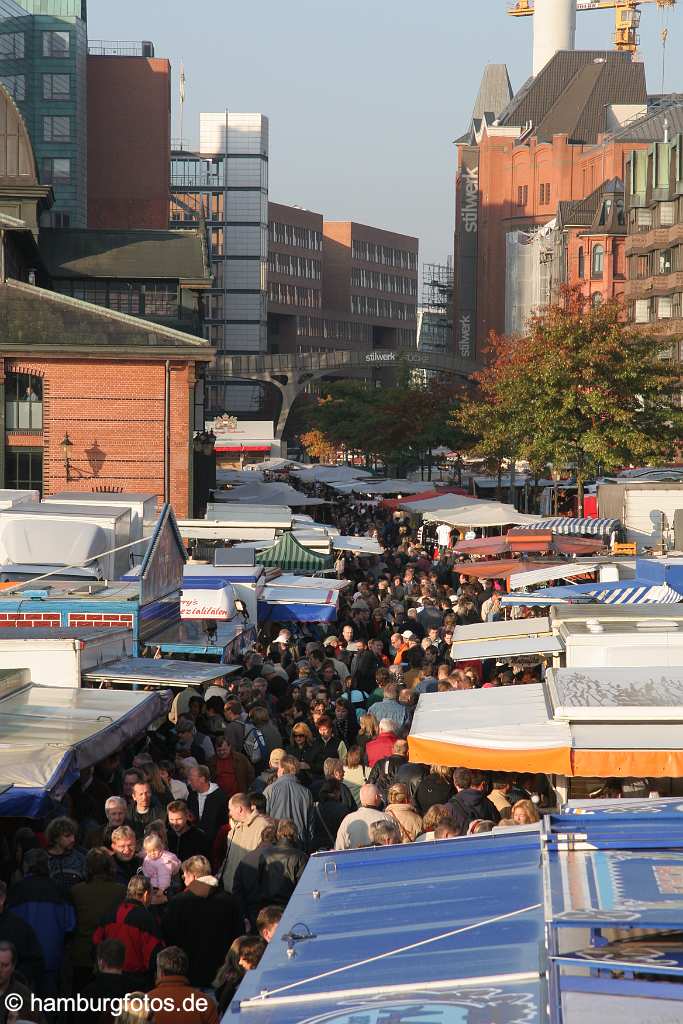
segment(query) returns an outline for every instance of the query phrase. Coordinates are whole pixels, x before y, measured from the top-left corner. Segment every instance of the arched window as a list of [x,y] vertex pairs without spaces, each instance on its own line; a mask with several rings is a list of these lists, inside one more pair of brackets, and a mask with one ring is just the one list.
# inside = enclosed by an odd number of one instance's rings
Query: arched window
[[604,247],[599,244],[593,246],[592,253],[592,278],[601,278],[603,274],[604,260]]
[[41,377],[28,373],[18,373],[10,372],[6,375],[5,390],[5,406],[6,430],[24,430],[39,431],[43,429],[43,383]]
[[585,258],[584,249],[581,245],[578,250],[578,275],[582,280],[585,276]]

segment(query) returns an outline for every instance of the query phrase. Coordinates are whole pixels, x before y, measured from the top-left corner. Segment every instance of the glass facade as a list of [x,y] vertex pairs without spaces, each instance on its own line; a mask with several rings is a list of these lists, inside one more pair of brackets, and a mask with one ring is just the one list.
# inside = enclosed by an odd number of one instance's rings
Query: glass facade
[[[223,113],[200,113],[200,144],[198,152],[173,151],[171,163],[171,227],[186,227],[203,219],[206,223],[208,251],[213,274],[213,288],[204,297],[205,336],[224,354],[266,352],[267,346],[268,183],[268,119],[260,114]],[[220,411],[219,390],[212,388],[209,374],[207,404],[214,411]]]
[[86,77],[87,43],[86,0],[0,0],[0,80],[16,101],[26,122],[36,157],[41,183],[52,184],[55,195],[55,204],[52,210],[44,214],[44,225],[82,227],[87,225],[86,175],[87,135],[86,112]]

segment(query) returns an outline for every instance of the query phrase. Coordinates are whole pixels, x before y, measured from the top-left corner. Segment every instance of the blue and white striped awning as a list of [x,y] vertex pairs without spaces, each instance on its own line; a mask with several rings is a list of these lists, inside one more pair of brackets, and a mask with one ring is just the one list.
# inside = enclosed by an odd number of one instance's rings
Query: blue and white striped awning
[[503,605],[545,605],[575,603],[594,603],[619,605],[642,604],[673,604],[683,602],[683,594],[666,584],[654,584],[650,581],[634,580],[624,580],[610,583],[597,584],[593,583],[555,587],[540,589],[528,594],[518,592],[505,595],[502,599]]
[[621,527],[620,520],[611,518],[569,517],[558,516],[538,520],[534,523],[516,526],[514,530],[550,530],[556,534],[599,536],[609,536]]

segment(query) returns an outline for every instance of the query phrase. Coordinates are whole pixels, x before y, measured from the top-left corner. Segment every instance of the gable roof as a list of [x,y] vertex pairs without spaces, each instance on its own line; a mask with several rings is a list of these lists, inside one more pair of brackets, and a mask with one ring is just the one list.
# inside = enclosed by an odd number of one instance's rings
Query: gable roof
[[605,195],[612,194],[616,195],[625,193],[623,180],[615,177],[604,182],[585,198],[573,201],[563,201],[558,204],[558,218],[560,227],[591,226],[601,207]]
[[631,61],[627,53],[608,51],[558,51],[536,77],[525,84],[499,118],[501,124],[518,126],[533,125],[539,140],[550,140],[553,134],[567,134],[573,142],[595,142],[598,134],[606,130],[605,108],[612,104],[645,103],[647,99],[644,66]]
[[203,233],[198,230],[132,230],[40,229],[39,248],[43,263],[52,278],[162,279],[208,283],[211,277]]
[[164,356],[181,356],[204,362],[212,362],[214,351],[208,340],[167,327],[18,281],[9,280],[0,284],[0,352],[7,354],[44,351],[62,353],[80,352],[91,356],[94,350],[105,350],[106,354],[115,358],[131,355],[156,358]]
[[291,532],[286,532],[270,547],[258,553],[255,557],[256,564],[274,567],[289,571],[298,570],[313,571],[331,567],[331,559],[327,556],[316,553],[300,544],[294,537]]

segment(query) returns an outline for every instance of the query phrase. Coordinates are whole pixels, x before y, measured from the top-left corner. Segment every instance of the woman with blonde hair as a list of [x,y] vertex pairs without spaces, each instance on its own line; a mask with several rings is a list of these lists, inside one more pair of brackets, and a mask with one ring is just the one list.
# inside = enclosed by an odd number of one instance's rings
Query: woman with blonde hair
[[524,825],[536,823],[540,821],[540,815],[536,806],[531,800],[523,799],[518,801],[512,806],[511,819],[512,825]]
[[361,759],[363,764],[367,764],[367,757],[366,750],[367,744],[379,734],[379,726],[377,720],[374,715],[368,713],[361,715],[359,723],[360,727],[356,740],[361,752]]
[[148,1007],[148,997],[146,993],[142,992],[133,992],[127,994],[124,998],[120,1013],[116,1018],[118,1024],[153,1024],[153,1019],[151,1011]]
[[415,799],[416,805],[419,812],[424,815],[432,806],[444,804],[453,796],[454,791],[452,781],[453,770],[450,766],[438,765],[431,765],[428,774],[425,775],[417,789]]
[[368,774],[368,768],[362,764],[361,752],[359,746],[353,746],[347,752],[344,762],[344,783],[349,789],[356,803],[357,807],[360,807],[360,790],[367,780]]
[[411,802],[408,787],[402,783],[394,783],[389,787],[387,805],[385,809],[385,814],[396,822],[400,832],[402,843],[413,842],[422,831],[423,825],[421,816],[415,811]]

